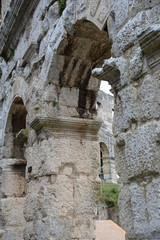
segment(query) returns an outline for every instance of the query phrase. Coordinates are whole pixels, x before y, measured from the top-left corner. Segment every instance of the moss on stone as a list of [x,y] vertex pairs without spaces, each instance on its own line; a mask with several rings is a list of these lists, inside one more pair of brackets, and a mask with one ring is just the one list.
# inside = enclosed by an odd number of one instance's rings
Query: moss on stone
[[58,6],[59,16],[61,16],[63,12],[66,7],[66,0],[58,0]]

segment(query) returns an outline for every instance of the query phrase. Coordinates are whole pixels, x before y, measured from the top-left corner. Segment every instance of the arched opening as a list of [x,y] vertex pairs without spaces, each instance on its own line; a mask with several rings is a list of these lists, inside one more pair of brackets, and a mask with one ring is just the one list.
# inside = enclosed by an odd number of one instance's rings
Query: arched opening
[[100,175],[101,180],[109,182],[111,181],[111,172],[110,165],[109,156],[109,152],[107,146],[103,143],[101,141],[100,146],[100,172],[99,177]]
[[3,151],[2,166],[2,184],[1,191],[2,197],[1,201],[2,223],[2,227],[4,231],[3,237],[6,238],[12,235],[13,239],[19,240],[23,239],[23,233],[24,229],[25,221],[23,214],[24,208],[24,202],[26,191],[25,169],[26,165],[25,155],[26,139],[27,139],[26,134],[26,118],[27,112],[22,99],[18,97],[14,99],[14,100],[11,106],[8,117],[5,131]]
[[111,44],[109,40],[107,32],[103,30],[101,30],[93,23],[84,19],[83,20],[79,20],[74,24],[70,33],[66,40],[62,41],[58,49],[59,84],[61,88],[64,87],[74,88],[79,90],[78,103],[76,109],[79,117],[84,118],[93,118],[94,114],[96,114],[96,100],[98,91],[100,87],[100,81],[92,76],[91,75],[92,69],[96,67],[100,67],[103,63],[104,59],[107,59],[111,57]]

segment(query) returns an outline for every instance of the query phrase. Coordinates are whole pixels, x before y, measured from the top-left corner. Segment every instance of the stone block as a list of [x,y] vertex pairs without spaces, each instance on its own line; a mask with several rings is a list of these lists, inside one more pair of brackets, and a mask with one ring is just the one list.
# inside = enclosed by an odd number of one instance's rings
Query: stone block
[[[82,173],[85,174],[90,174],[94,177],[96,175],[98,170],[99,150],[99,146],[97,142],[89,141],[83,141],[76,139],[72,140],[74,139],[62,138],[53,139],[52,137],[47,140],[44,140],[38,143],[34,143],[32,149],[31,147],[27,149],[27,158],[28,160],[26,170],[27,177],[57,174],[59,173],[61,168],[65,168],[70,163],[73,169],[73,175]],[[28,167],[32,167],[32,171],[28,172]]]
[[24,173],[25,175],[25,166],[11,166],[4,168],[2,171],[2,188],[1,186],[2,196],[5,197],[22,197],[25,195],[26,189],[26,183]]
[[24,224],[25,226],[25,221],[23,213],[24,209],[24,198],[12,198],[14,197],[10,198],[2,199],[1,202],[2,220],[2,222],[3,226],[10,227],[17,227],[21,226],[23,230]]
[[[143,176],[153,173],[157,174],[160,172],[159,163],[159,154],[160,154],[158,145],[157,144],[157,130],[159,133],[159,126],[160,122],[154,121],[143,125],[135,130],[134,132],[123,135],[125,143],[125,145],[121,146],[116,145],[115,152],[116,158],[117,156],[118,162],[117,167],[118,173],[124,180],[137,178],[143,178]],[[127,169],[127,171],[124,170]]]
[[77,217],[81,216],[86,217],[93,217],[96,213],[97,207],[97,203],[101,194],[100,193],[100,182],[93,181],[89,181],[86,177],[86,179],[77,179],[74,184],[74,196],[75,208],[75,212]]
[[64,88],[61,88],[59,97],[59,101],[60,105],[64,106],[73,107],[77,107],[78,105],[79,93],[79,89],[75,88],[68,88],[62,87]]

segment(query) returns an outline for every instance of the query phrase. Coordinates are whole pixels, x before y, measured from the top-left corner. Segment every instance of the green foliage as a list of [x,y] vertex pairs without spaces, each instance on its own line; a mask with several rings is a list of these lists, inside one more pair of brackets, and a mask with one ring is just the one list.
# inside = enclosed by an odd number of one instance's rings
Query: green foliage
[[9,52],[10,58],[11,60],[14,56],[14,50],[11,48],[9,48]]
[[44,36],[46,36],[46,35],[48,31],[49,30],[45,30],[44,32]]
[[52,105],[54,108],[57,104],[56,99],[54,99],[52,103]]
[[63,12],[66,7],[66,0],[58,0],[58,6],[59,16],[61,16]]
[[118,205],[118,197],[119,193],[118,189],[118,185],[116,184],[104,182],[102,184],[102,195],[100,200],[101,202],[102,203],[106,205],[110,208],[115,206],[116,208]]
[[45,8],[45,12],[48,12],[49,10],[49,6],[46,6]]

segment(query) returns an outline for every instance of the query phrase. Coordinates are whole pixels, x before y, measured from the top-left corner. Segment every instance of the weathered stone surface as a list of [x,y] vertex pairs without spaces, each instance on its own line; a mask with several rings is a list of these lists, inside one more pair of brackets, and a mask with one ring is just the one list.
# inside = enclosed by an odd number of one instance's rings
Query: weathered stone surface
[[[160,107],[159,90],[159,46],[160,0],[134,1],[126,0],[114,1],[108,0],[94,1],[68,0],[61,17],[58,12],[58,2],[50,0],[21,1],[11,1],[10,9],[5,12],[0,34],[0,54],[3,58],[0,65],[0,158],[4,158],[0,165],[2,169],[2,201],[1,208],[3,223],[2,239],[20,239],[19,224],[25,225],[24,240],[44,239],[48,240],[75,239],[88,240],[95,239],[94,213],[96,209],[99,165],[99,144],[97,140],[98,124],[95,125],[97,96],[100,80],[106,80],[111,84],[115,99],[114,131],[116,146],[115,145],[116,162],[121,190],[119,203],[121,211],[121,218],[122,224],[127,232],[126,239],[130,240],[151,239],[159,239],[159,151],[160,135],[159,118]],[[10,199],[16,202],[20,201],[22,192],[21,183],[21,177],[15,170],[10,174],[4,170],[8,168],[13,170],[20,160],[27,161],[26,172],[28,187],[25,203],[25,224],[23,214],[23,203],[16,209],[18,213],[14,220]],[[21,129],[25,129],[27,124],[28,134],[27,142],[19,143],[15,136]],[[108,135],[110,155],[114,152],[112,137]],[[13,190],[11,180],[17,184]],[[92,68],[96,69],[91,77]],[[109,164],[113,165],[112,157]],[[4,2],[2,8],[6,9]],[[9,211],[12,219],[9,219]],[[4,206],[8,202],[7,208]]]

